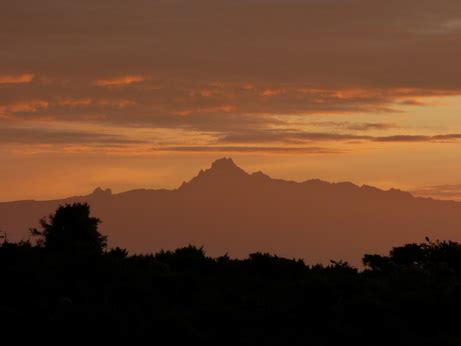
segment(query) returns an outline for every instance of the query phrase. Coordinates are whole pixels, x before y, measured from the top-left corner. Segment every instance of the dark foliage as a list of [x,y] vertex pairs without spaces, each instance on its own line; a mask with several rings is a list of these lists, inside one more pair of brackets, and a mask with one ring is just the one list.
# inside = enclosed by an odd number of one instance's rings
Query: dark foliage
[[39,220],[43,230],[31,229],[31,235],[38,237],[37,245],[42,247],[51,252],[59,252],[71,256],[99,255],[103,252],[106,246],[106,237],[101,235],[98,231],[98,226],[101,221],[98,218],[90,217],[90,208],[88,204],[75,203],[73,204],[67,204],[58,208],[54,215],[50,215],[48,219]]
[[132,343],[141,338],[152,344],[257,345],[460,345],[459,316],[461,305],[461,245],[454,242],[429,241],[392,248],[388,256],[364,255],[365,270],[358,270],[343,262],[332,262],[329,266],[307,265],[301,260],[293,260],[262,253],[251,254],[247,259],[238,260],[227,257],[209,258],[202,249],[192,246],[150,255],[129,255],[125,249],[116,248],[105,252],[105,239],[97,230],[99,220],[90,217],[88,205],[77,204],[60,207],[48,221],[42,222],[43,230],[35,232],[41,237],[37,245],[29,242],[11,243],[2,238],[0,248],[0,324],[3,338],[28,334],[39,336],[68,336],[129,338]]

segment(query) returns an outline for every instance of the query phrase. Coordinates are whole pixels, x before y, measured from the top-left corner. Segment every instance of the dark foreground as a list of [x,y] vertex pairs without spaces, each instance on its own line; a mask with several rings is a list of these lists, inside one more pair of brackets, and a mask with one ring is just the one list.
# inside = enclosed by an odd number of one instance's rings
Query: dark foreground
[[388,256],[365,255],[363,261],[366,269],[360,271],[342,262],[332,262],[331,266],[307,265],[302,260],[292,260],[261,253],[251,254],[247,259],[237,260],[226,257],[210,258],[200,248],[190,247],[150,255],[130,256],[122,249],[105,250],[106,239],[97,232],[98,220],[89,216],[88,205],[75,204],[62,207],[49,219],[42,222],[42,229],[33,231],[38,242],[11,243],[4,241],[0,248],[0,322],[3,338],[12,336],[18,338],[23,335],[80,337],[89,335],[106,337],[147,338],[146,344],[261,345],[460,345],[461,281],[461,245],[453,242],[427,242],[394,248]]

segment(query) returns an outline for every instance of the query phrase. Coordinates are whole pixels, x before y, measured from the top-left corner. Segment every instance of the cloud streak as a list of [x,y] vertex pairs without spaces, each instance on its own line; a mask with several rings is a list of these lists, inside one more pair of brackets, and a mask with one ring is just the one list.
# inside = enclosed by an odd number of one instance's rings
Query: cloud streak
[[35,74],[25,73],[24,74],[16,75],[0,75],[0,84],[18,84],[29,83],[33,81]]
[[0,130],[0,144],[42,144],[63,145],[76,144],[80,145],[97,144],[124,144],[128,145],[135,144],[145,144],[146,141],[127,138],[119,135],[99,133],[83,131],[75,131],[53,130],[37,128],[3,127]]
[[452,142],[456,141],[461,140],[461,134],[444,134],[440,135],[398,135],[379,137],[372,137],[371,140],[378,142]]
[[198,153],[281,153],[279,154],[288,153],[313,154],[336,154],[343,153],[346,151],[319,147],[290,147],[276,146],[278,147],[270,146],[217,146],[211,145],[209,146],[183,146],[161,147],[154,148],[153,150],[159,152],[175,152]]
[[424,135],[416,135],[406,134],[400,135],[380,136],[360,135],[344,133],[314,132],[309,132],[293,130],[262,130],[258,131],[245,131],[230,133],[220,137],[219,141],[223,143],[267,143],[276,142],[289,144],[307,142],[347,142],[354,141],[375,142],[398,143],[412,143],[425,142],[429,143],[452,142],[461,140],[461,134],[454,133],[450,134]]
[[122,76],[106,79],[100,79],[95,81],[94,83],[96,86],[107,87],[124,86],[145,81],[147,78],[143,76],[131,75],[125,75],[127,76]]
[[322,127],[329,127],[345,129],[357,131],[383,130],[386,130],[399,128],[399,126],[393,123],[382,123],[364,122],[352,123],[354,122],[344,121],[340,122],[336,121],[316,121],[314,122],[309,122],[308,125]]
[[454,200],[461,201],[461,184],[446,184],[448,185],[443,185],[429,186],[425,187],[412,191],[412,193],[419,196],[436,198],[437,199],[449,199]]

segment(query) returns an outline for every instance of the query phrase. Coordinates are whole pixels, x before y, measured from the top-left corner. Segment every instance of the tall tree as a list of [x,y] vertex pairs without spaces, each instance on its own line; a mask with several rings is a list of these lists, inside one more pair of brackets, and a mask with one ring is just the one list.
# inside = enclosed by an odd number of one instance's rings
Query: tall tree
[[107,244],[107,237],[102,235],[98,230],[98,226],[101,221],[98,218],[90,216],[90,206],[86,203],[75,203],[73,204],[67,204],[58,208],[55,213],[40,221],[41,226],[41,230],[33,229],[31,231],[33,235],[38,237],[38,245],[50,251],[64,253],[70,255],[93,255],[102,254]]

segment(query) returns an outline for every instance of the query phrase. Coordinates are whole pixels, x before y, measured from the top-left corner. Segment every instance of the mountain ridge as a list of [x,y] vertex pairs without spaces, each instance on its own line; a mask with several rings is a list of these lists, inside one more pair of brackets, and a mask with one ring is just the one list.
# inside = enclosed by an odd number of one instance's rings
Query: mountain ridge
[[299,257],[327,262],[330,259],[344,259],[356,264],[362,253],[381,251],[399,243],[423,240],[425,237],[460,240],[461,222],[461,203],[452,201],[441,201],[413,196],[409,193],[395,189],[383,190],[367,185],[360,186],[349,182],[332,183],[316,179],[311,179],[300,182],[272,178],[261,172],[248,173],[239,167],[229,157],[214,161],[210,167],[175,189],[136,189],[114,194],[110,189],[96,188],[91,194],[47,201],[17,201],[0,203],[0,230],[6,231],[10,240],[28,239],[28,228],[38,226],[38,220],[54,211],[58,205],[68,203],[87,202],[91,205],[93,214],[102,220],[102,231],[109,235],[110,245],[125,247],[132,252],[150,252],[162,249],[170,249],[189,244],[203,245],[212,254],[228,253],[241,258],[254,251],[270,252],[289,257]]
[[[359,185],[348,181],[330,182],[325,180],[314,178],[301,181],[288,180],[271,177],[260,170],[252,173],[247,172],[234,163],[232,158],[224,157],[213,162],[210,168],[204,170],[200,170],[197,175],[188,181],[184,181],[181,185],[176,188],[171,189],[161,188],[157,189],[143,188],[132,189],[116,193],[112,192],[111,188],[103,188],[100,186],[96,187],[92,192],[88,194],[71,196],[62,198],[46,199],[33,199],[17,200],[0,202],[0,204],[28,202],[42,202],[63,201],[82,198],[106,196],[105,197],[122,195],[131,193],[142,192],[171,191],[169,192],[179,191],[190,184],[195,182],[200,179],[207,178],[218,175],[219,178],[228,178],[232,176],[232,173],[237,173],[240,178],[250,178],[265,179],[274,182],[279,182],[292,184],[307,185],[340,186],[349,186],[354,188],[379,192],[397,193],[419,199],[423,199],[438,200],[430,197],[421,197],[415,196],[409,192],[396,188],[382,189],[366,184]],[[439,200],[446,202],[453,202],[449,200]],[[461,202],[454,201],[456,204]],[[205,181],[206,184],[211,181]]]

